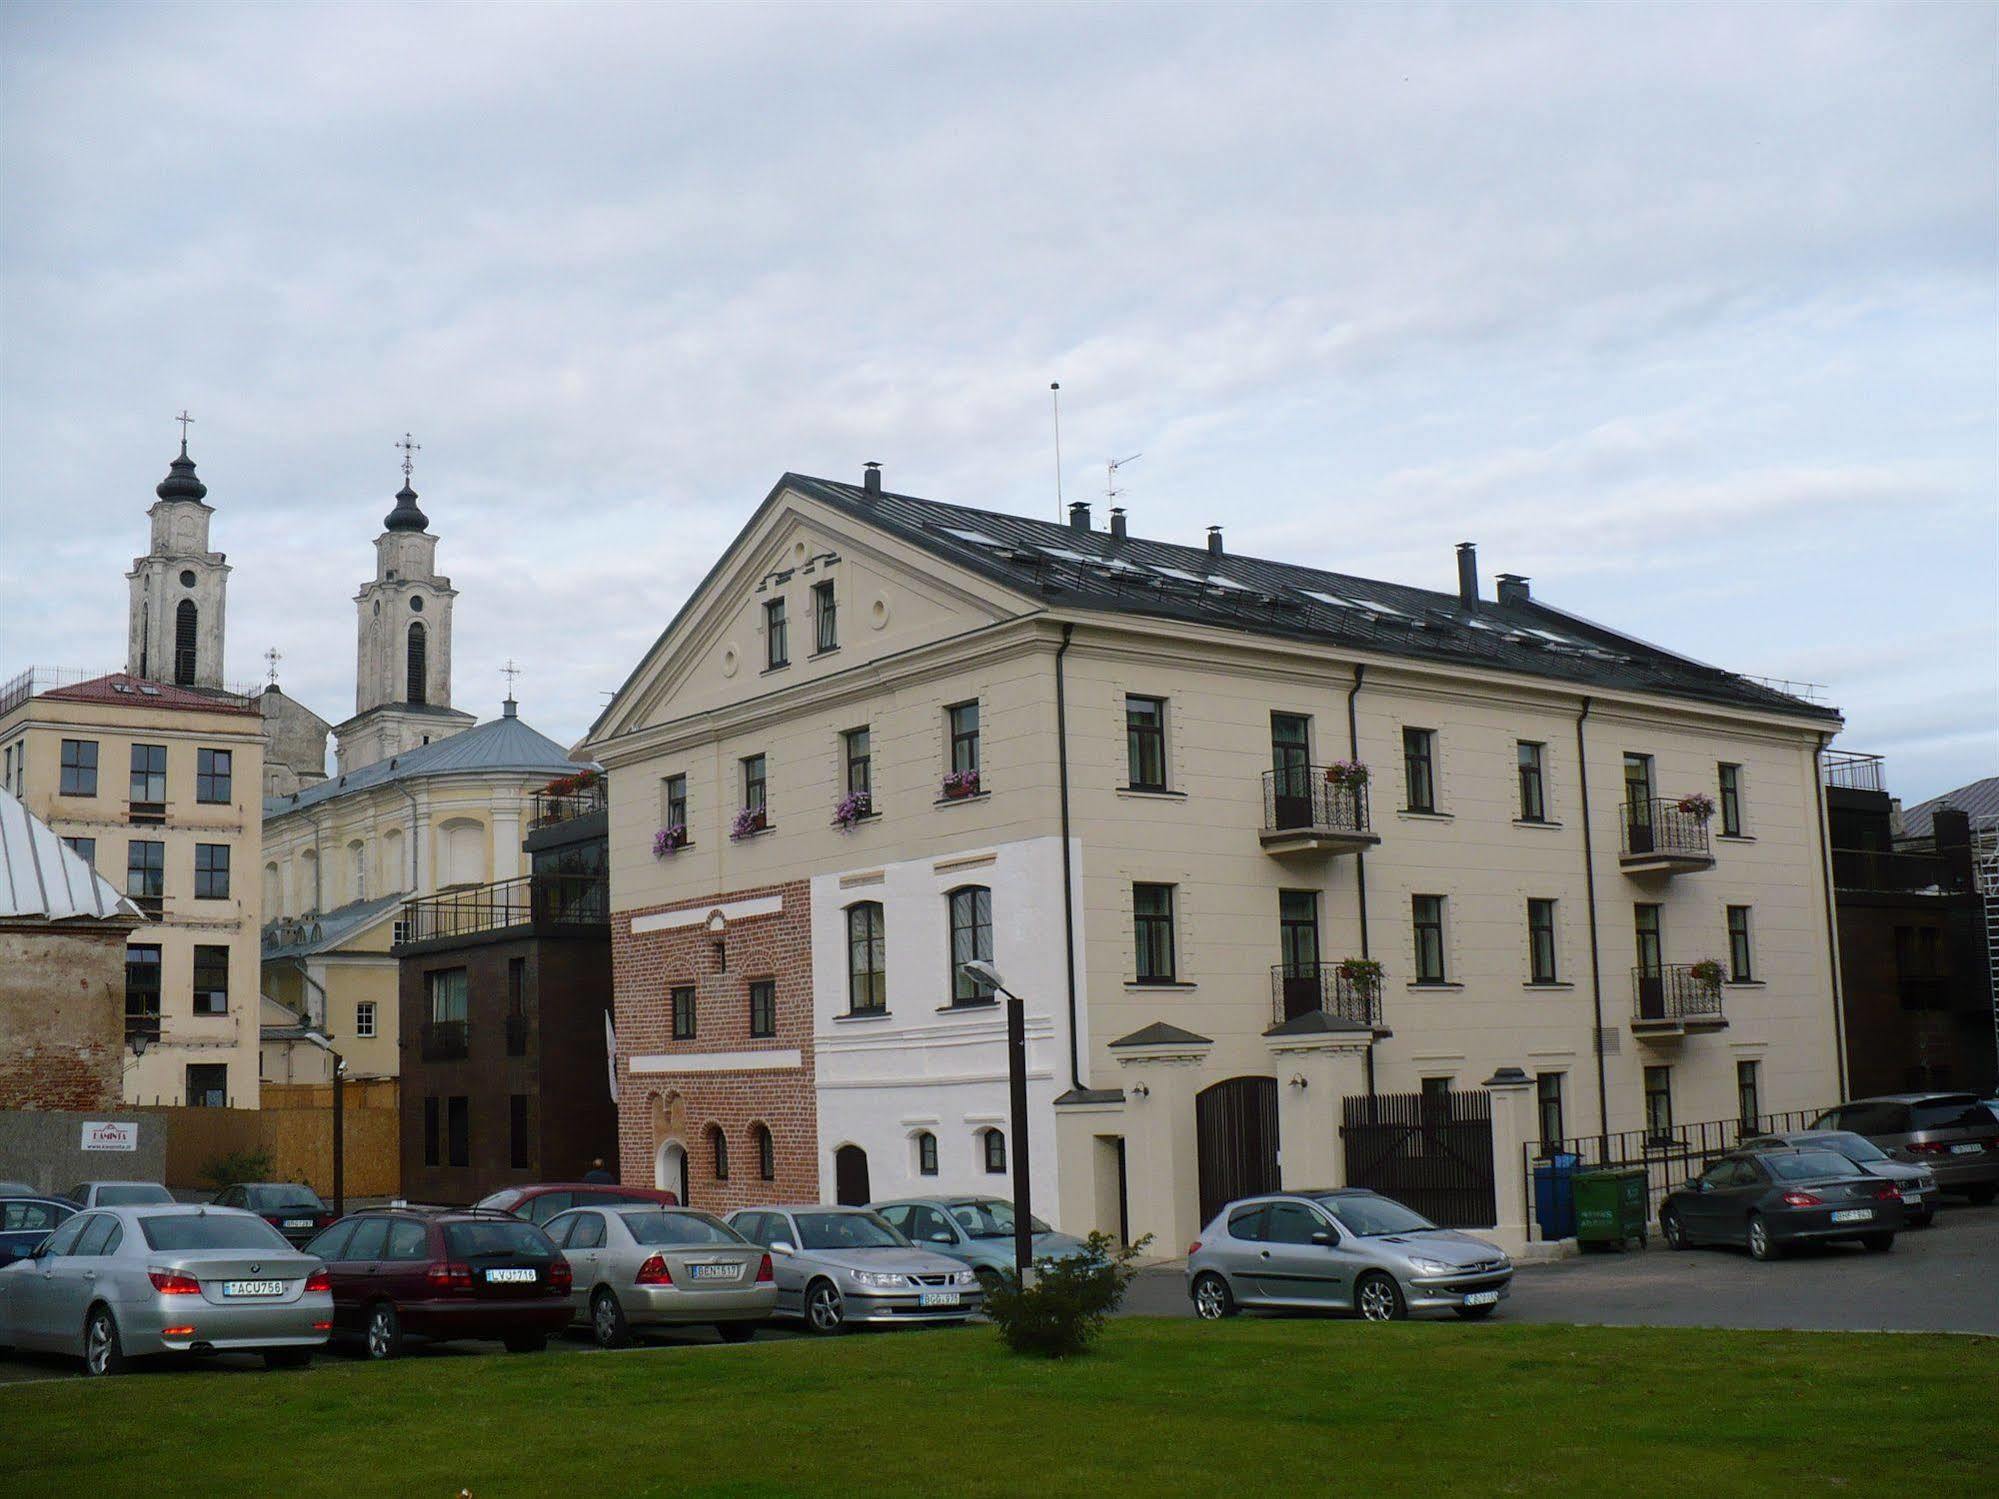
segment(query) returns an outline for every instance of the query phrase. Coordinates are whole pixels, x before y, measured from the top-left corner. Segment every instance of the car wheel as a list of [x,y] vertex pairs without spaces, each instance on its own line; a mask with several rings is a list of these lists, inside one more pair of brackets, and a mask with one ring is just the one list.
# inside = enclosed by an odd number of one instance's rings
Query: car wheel
[[1668,1209],[1660,1214],[1660,1224],[1662,1235],[1669,1248],[1675,1251],[1682,1251],[1691,1247],[1691,1243],[1676,1212]]
[[1236,1315],[1239,1309],[1224,1277],[1214,1272],[1205,1272],[1197,1277],[1192,1288],[1192,1299],[1197,1315],[1205,1320],[1219,1320]]
[[370,1360],[388,1360],[400,1356],[403,1348],[403,1336],[398,1312],[390,1302],[378,1302],[367,1310],[364,1325],[364,1344],[366,1355]]
[[806,1327],[814,1334],[826,1336],[840,1333],[844,1327],[844,1304],[838,1288],[829,1280],[817,1278],[807,1286],[804,1298]]
[[262,1356],[268,1369],[289,1369],[305,1367],[310,1362],[310,1349],[299,1347],[266,1349]]
[[1461,1306],[1454,1309],[1459,1319],[1475,1321],[1486,1319],[1496,1310],[1496,1306]]
[[544,1332],[509,1334],[503,1340],[506,1350],[511,1353],[539,1353],[545,1350],[549,1336]]
[[1970,1203],[1977,1206],[1987,1206],[1992,1204],[1999,1195],[1999,1185],[1991,1184],[1984,1184],[1965,1189],[1965,1194]]
[[1407,1315],[1407,1305],[1398,1285],[1392,1277],[1380,1272],[1370,1272],[1362,1277],[1356,1286],[1355,1297],[1356,1305],[1363,1319],[1377,1321],[1403,1320]]
[[1893,1249],[1895,1235],[1891,1232],[1866,1235],[1861,1241],[1867,1250],[1873,1252],[1887,1252]]
[[1779,1258],[1782,1252],[1780,1246],[1773,1240],[1763,1217],[1759,1214],[1751,1214],[1748,1225],[1748,1247],[1751,1258],[1762,1263]]
[[613,1349],[626,1347],[632,1342],[629,1324],[616,1295],[607,1288],[599,1288],[593,1295],[591,1301],[591,1325],[594,1338],[600,1348]]
[[745,1322],[732,1322],[717,1325],[716,1331],[724,1343],[733,1344],[746,1343],[753,1338],[756,1324]]
[[115,1319],[108,1308],[100,1306],[92,1310],[86,1321],[84,1335],[84,1366],[87,1375],[99,1377],[123,1373],[127,1365]]

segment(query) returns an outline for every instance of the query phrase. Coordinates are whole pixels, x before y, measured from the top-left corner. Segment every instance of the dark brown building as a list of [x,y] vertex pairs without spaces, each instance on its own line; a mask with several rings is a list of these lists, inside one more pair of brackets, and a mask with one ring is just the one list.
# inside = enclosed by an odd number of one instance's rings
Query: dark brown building
[[399,933],[402,1103],[401,1143],[404,1195],[416,1202],[467,1203],[509,1184],[579,1178],[597,1158],[615,1164],[618,1129],[607,1058],[607,1023],[612,1003],[610,928],[605,863],[606,813],[600,787],[537,796],[526,844],[532,873],[517,879],[446,891],[406,903]]
[[1995,1059],[1995,1013],[1984,904],[1977,885],[1971,820],[1965,812],[1938,805],[1924,821],[1924,836],[1897,838],[1895,813],[1878,755],[1830,755],[1825,760],[1850,1097],[1932,1088],[1966,1089],[1989,1097],[1999,1084]]

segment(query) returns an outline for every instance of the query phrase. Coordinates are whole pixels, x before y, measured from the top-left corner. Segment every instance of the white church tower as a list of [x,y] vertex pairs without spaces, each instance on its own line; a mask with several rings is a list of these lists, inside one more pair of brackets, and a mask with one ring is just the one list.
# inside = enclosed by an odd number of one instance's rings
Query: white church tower
[[357,595],[358,629],[356,716],[337,727],[337,773],[341,775],[460,732],[476,723],[474,716],[450,707],[451,617],[456,591],[435,570],[436,543],[410,483],[414,445],[405,435],[404,484],[376,542],[377,572]]
[[229,570],[223,553],[209,551],[209,525],[214,510],[204,502],[207,491],[188,453],[186,427],[192,419],[183,414],[182,450],[171,463],[168,476],[156,487],[157,502],[151,507],[151,552],[136,559],[128,578],[130,589],[127,674],[140,678],[191,687],[222,688],[226,583]]

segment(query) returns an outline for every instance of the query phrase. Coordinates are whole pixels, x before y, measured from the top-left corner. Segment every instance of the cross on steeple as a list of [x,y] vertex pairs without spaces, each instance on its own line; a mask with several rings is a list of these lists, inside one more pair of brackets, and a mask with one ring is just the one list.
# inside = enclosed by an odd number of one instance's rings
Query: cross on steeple
[[187,428],[194,421],[185,409],[175,418],[183,427],[183,431],[181,443],[181,453],[184,458],[187,454],[187,447],[188,443]]
[[523,671],[510,658],[500,670],[502,675],[508,679],[508,697],[513,697],[516,680]]
[[262,654],[267,663],[267,675],[269,684],[275,685],[278,677],[278,663],[282,658],[282,653],[273,645]]
[[413,465],[411,454],[415,451],[421,451],[421,445],[413,444],[410,433],[406,432],[404,438],[395,445],[404,452],[402,467],[407,485],[411,476]]

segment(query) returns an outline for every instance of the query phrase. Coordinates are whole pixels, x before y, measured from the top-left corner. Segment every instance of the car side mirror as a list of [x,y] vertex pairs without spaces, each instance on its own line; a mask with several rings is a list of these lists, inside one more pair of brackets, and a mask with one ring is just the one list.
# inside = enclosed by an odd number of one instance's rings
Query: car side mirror
[[771,1253],[775,1255],[786,1256],[795,1253],[795,1247],[787,1240],[775,1240],[768,1246]]
[[1706,1193],[1712,1190],[1712,1186],[1711,1182],[1704,1178],[1696,1179],[1695,1186],[1696,1191],[1700,1193]]
[[1335,1247],[1338,1242],[1338,1235],[1326,1230],[1312,1232],[1311,1243],[1323,1247]]
[[947,1230],[934,1231],[930,1236],[931,1241],[939,1244],[950,1245],[956,1242],[954,1236]]

